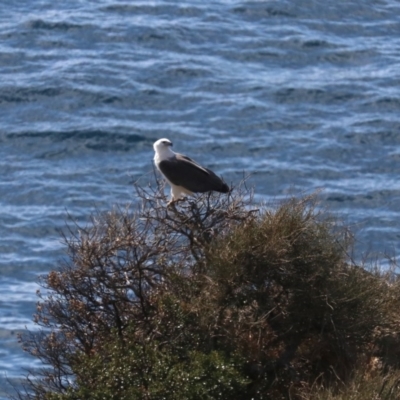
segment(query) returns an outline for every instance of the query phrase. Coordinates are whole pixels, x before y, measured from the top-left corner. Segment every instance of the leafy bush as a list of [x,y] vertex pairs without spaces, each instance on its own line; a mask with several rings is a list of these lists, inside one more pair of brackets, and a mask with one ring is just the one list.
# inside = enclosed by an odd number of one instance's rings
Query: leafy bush
[[317,207],[315,196],[287,200],[274,209],[254,205],[250,193],[241,189],[227,195],[204,194],[168,207],[162,190],[137,188],[140,204],[133,212],[128,208],[94,216],[88,227],[73,227],[66,238],[69,260],[43,278],[42,283],[47,291],[38,304],[36,323],[43,327],[41,334],[32,333],[22,338],[25,349],[48,365],[41,371],[33,371],[26,383],[27,392],[18,394],[19,398],[56,400],[83,399],[284,399],[304,398],[305,388],[316,384],[332,386],[351,379],[360,363],[367,363],[374,353],[383,355],[386,338],[395,336],[399,329],[397,312],[400,300],[397,281],[389,283],[385,276],[358,266],[348,257],[352,245],[348,232]]
[[45,397],[49,400],[67,399],[119,400],[142,399],[224,399],[231,398],[239,393],[245,394],[248,381],[241,373],[238,367],[240,361],[216,351],[211,352],[206,354],[198,351],[187,350],[186,354],[171,351],[169,347],[157,342],[133,343],[127,338],[125,344],[118,340],[112,344],[103,347],[101,353],[89,355],[83,354],[74,361],[73,366],[77,379],[75,386],[70,388],[66,394],[50,394]]

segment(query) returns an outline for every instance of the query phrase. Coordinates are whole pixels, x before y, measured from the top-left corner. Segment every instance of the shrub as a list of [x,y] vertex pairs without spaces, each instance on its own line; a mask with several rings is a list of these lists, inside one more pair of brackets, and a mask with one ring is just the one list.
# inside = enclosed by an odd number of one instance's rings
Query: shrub
[[397,282],[390,283],[377,272],[369,272],[349,260],[348,253],[351,249],[348,233],[317,207],[315,196],[284,201],[274,210],[254,205],[250,194],[245,188],[226,195],[204,194],[167,208],[162,190],[137,188],[140,204],[132,212],[129,207],[94,216],[87,227],[72,227],[65,240],[70,259],[42,279],[42,284],[47,290],[40,300],[35,322],[44,328],[40,335],[32,333],[21,339],[27,351],[44,361],[47,366],[26,380],[27,394],[18,393],[19,398],[56,400],[69,399],[276,399],[301,397],[305,387],[317,381],[329,385],[350,378],[357,364],[365,362],[374,351],[378,352],[383,338],[398,331],[397,311],[399,304]]
[[101,352],[89,357],[83,353],[74,364],[74,371],[77,377],[77,381],[74,387],[70,387],[66,394],[53,394],[46,396],[47,400],[69,399],[108,400],[153,399],[225,399],[234,397],[239,393],[245,394],[247,380],[238,369],[234,357],[228,357],[220,352],[214,351],[206,353],[194,350],[187,350],[185,354],[171,351],[169,347],[154,341],[143,343],[136,343],[128,340],[123,344],[119,341],[103,347]]

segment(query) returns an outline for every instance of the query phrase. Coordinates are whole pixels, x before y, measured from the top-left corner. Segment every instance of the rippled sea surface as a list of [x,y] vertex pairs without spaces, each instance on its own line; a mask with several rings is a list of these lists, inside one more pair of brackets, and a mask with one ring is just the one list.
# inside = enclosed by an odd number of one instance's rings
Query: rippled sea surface
[[321,202],[356,230],[359,249],[398,255],[400,204],[400,4],[395,0],[301,1],[142,1],[21,0],[2,2],[0,14],[0,319],[0,397],[4,396],[8,380],[17,381],[34,362],[18,346],[16,334],[26,328],[35,329],[32,320],[36,300],[37,276],[55,268],[65,252],[60,238],[68,213],[79,221],[86,221],[92,212],[132,201],[134,197],[132,182],[139,178],[150,180],[152,175],[153,141],[165,136],[173,141],[175,150],[189,155],[222,175],[228,183],[237,184],[246,173],[250,173],[249,185],[254,187],[257,200],[272,201],[291,194],[310,193],[322,187]]

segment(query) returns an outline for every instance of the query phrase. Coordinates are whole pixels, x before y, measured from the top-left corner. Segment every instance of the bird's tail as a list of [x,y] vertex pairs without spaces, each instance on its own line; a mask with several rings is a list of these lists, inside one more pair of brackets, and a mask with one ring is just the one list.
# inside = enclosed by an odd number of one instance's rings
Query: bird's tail
[[221,185],[219,189],[218,188],[218,192],[224,193],[228,193],[230,190],[229,186],[221,179]]

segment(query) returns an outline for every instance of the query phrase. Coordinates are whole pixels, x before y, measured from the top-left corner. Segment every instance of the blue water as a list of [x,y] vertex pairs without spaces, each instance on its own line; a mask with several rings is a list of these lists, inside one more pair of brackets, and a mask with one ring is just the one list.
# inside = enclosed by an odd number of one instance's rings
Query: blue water
[[151,145],[158,138],[167,137],[173,141],[175,150],[189,155],[224,176],[226,181],[234,184],[240,181],[244,173],[250,173],[249,185],[254,187],[257,200],[273,201],[292,193],[309,193],[322,187],[322,204],[343,219],[357,233],[359,252],[371,251],[398,257],[400,230],[400,3],[394,0],[302,1],[126,1],[104,0],[98,1],[2,0],[0,15],[0,291],[0,397],[4,395],[8,379],[15,382],[34,361],[21,351],[15,335],[26,328],[35,329],[32,320],[36,302],[37,276],[55,267],[64,254],[60,234],[68,214],[84,223],[95,209],[105,209],[134,200],[133,180],[151,180],[153,151]]

